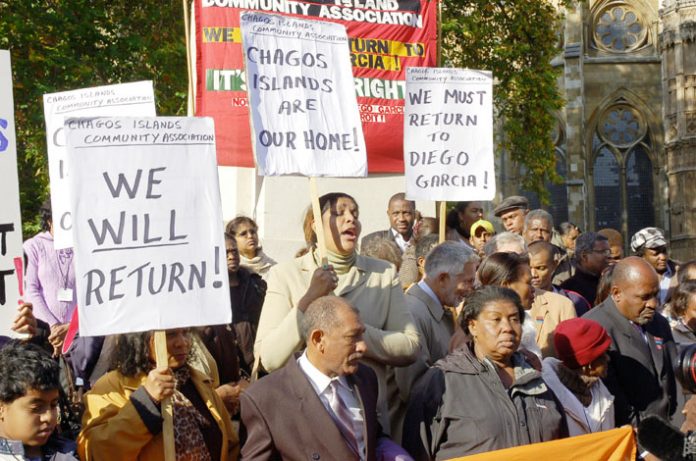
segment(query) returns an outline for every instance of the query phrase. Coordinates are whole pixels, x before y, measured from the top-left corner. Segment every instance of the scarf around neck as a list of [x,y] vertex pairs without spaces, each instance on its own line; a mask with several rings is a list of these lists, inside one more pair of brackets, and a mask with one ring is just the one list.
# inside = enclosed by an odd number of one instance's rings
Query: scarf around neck
[[173,419],[176,456],[176,461],[212,461],[201,428],[208,427],[210,423],[180,390],[191,378],[191,373],[188,366],[184,366],[173,371],[176,380],[175,391],[171,398],[173,409]]
[[259,249],[256,257],[250,259],[245,257],[240,252],[240,265],[260,275],[264,275],[272,266],[276,264],[276,261],[269,257],[260,249]]

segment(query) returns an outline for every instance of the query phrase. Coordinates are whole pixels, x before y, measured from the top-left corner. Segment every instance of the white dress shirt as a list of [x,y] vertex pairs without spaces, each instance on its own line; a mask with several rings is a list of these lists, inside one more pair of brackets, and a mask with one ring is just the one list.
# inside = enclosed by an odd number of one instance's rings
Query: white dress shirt
[[307,377],[320,400],[328,412],[336,416],[331,408],[329,399],[331,394],[330,382],[336,380],[339,382],[338,391],[340,397],[348,408],[352,416],[358,445],[362,460],[366,459],[366,453],[364,429],[364,418],[360,404],[351,387],[344,376],[334,378],[330,378],[317,369],[309,360],[305,351],[297,360],[299,366]]

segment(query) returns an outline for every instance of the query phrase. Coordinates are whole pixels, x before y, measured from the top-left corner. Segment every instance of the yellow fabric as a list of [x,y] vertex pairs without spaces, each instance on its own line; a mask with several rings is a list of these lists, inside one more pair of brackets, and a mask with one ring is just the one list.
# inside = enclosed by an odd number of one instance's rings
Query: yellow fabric
[[500,450],[469,456],[452,459],[449,461],[497,461],[501,460],[510,461],[544,460],[565,461],[634,461],[636,454],[636,445],[633,430],[629,425],[617,429],[553,441]]
[[[84,396],[85,410],[83,417],[83,428],[78,437],[78,450],[81,461],[164,461],[164,453],[162,435],[153,436],[146,427],[137,411],[129,399],[130,395],[145,382],[147,376],[125,377],[116,371],[112,371],[98,380],[92,389]],[[223,437],[221,461],[237,461],[239,453],[239,439],[233,429],[230,418],[221,400],[212,387],[211,379],[195,370],[191,370],[193,383],[216,421]]]
[[535,297],[532,306],[528,312],[532,319],[537,333],[536,340],[537,344],[541,350],[543,357],[556,356],[553,341],[553,336],[556,326],[562,321],[576,317],[576,312],[572,301],[564,296],[551,292],[539,289],[535,291]]

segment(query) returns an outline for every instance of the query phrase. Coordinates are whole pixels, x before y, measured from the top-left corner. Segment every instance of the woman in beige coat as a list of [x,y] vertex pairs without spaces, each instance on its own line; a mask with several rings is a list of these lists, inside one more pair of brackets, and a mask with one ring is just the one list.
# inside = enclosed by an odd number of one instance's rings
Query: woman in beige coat
[[333,293],[346,299],[357,308],[366,327],[364,338],[368,348],[364,361],[374,369],[378,376],[382,404],[386,397],[386,366],[406,366],[413,362],[418,351],[418,333],[407,310],[395,267],[387,262],[357,255],[357,247],[361,226],[358,216],[358,205],[352,197],[343,193],[330,193],[319,198],[322,215],[322,224],[326,238],[328,264],[321,265],[316,249],[315,223],[310,208],[305,219],[305,238],[310,249],[304,256],[272,267],[267,276],[268,288],[260,319],[255,347],[255,355],[260,358],[261,366],[269,372],[282,367],[293,353],[304,348],[298,327],[299,321],[309,304],[319,297]]

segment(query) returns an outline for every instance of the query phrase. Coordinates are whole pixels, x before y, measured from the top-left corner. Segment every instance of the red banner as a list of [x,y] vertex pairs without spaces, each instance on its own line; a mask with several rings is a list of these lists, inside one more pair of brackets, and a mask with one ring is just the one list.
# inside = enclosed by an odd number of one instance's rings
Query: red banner
[[368,157],[368,168],[371,173],[403,173],[403,116],[405,88],[405,67],[410,66],[435,66],[437,58],[437,0],[325,0],[317,2],[286,0],[196,0],[196,116],[213,116],[215,123],[218,163],[227,166],[253,167],[248,104],[243,63],[239,17],[241,11],[254,10],[340,23],[346,26],[349,39],[356,93],[360,110]]

